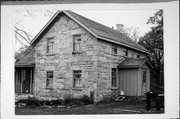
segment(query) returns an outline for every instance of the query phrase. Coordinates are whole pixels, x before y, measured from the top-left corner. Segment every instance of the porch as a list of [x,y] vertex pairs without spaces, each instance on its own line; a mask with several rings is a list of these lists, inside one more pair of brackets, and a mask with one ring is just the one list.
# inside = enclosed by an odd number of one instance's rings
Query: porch
[[30,59],[22,59],[24,60],[19,60],[15,62],[15,93],[18,94],[32,94],[34,89],[34,69],[35,65],[34,60]]

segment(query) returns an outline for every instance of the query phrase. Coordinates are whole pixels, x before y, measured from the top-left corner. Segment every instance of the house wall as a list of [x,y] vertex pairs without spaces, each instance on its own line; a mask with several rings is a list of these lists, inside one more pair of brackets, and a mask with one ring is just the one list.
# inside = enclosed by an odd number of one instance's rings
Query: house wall
[[[40,40],[36,45],[35,48],[36,51],[35,58],[36,65],[34,75],[35,73],[34,80],[34,94],[43,98],[45,97],[49,97],[50,99],[55,98],[63,98],[69,96],[76,97],[84,95],[90,95],[90,91],[95,91],[97,84],[97,71],[96,73],[97,67],[97,39],[89,33],[68,17],[64,15],[60,17],[60,18],[47,32]],[[80,34],[83,36],[81,37],[82,43],[82,53],[80,54],[72,54],[73,50],[73,35],[75,35],[76,34]],[[82,88],[73,88],[73,70],[82,70]],[[55,54],[53,55],[48,55],[46,54],[47,38],[51,38],[49,37],[54,37],[55,46],[54,47]],[[47,71],[54,71],[53,84],[53,89],[47,89],[46,86],[46,75]]]
[[[117,50],[117,55],[112,54],[112,43],[98,39],[97,39],[84,29],[75,22],[68,17],[63,15],[58,19],[56,19],[56,23],[51,26],[44,36],[41,37],[35,46],[35,60],[36,64],[34,72],[34,94],[43,98],[47,98],[51,99],[56,98],[64,98],[70,96],[74,97],[78,97],[84,95],[90,95],[91,92],[93,92],[95,101],[101,100],[106,95],[118,94],[118,88],[112,88],[111,83],[111,68],[117,68],[117,65],[121,63],[126,57],[123,56],[123,52],[126,48],[118,45]],[[81,54],[73,54],[73,35],[77,34],[81,34],[82,46],[82,50]],[[83,84],[81,88],[73,88],[73,70],[82,70],[82,84]],[[55,42],[54,49],[54,55],[47,55],[46,51],[47,43],[47,39],[53,37]],[[53,89],[46,88],[46,78],[47,71],[54,71],[53,84]],[[128,58],[136,57],[139,52],[133,51],[135,50],[128,49],[129,53]],[[144,57],[142,53],[140,57]]]
[[[98,89],[97,92],[98,92],[96,98],[97,96],[97,100],[101,100],[104,96],[113,95],[118,95],[119,92],[118,88],[120,87],[115,88],[111,86],[111,72],[112,68],[117,68],[117,67],[124,59],[129,58],[136,58],[136,57],[139,53],[139,52],[129,49],[128,50],[128,56],[126,57],[123,56],[123,50],[124,52],[127,48],[124,47],[119,45],[117,47],[117,55],[112,54],[112,43],[98,39],[97,42],[98,45],[97,50],[98,48],[97,55],[97,75],[98,73],[97,88]],[[140,54],[140,58],[147,57],[143,54]],[[117,81],[118,79],[118,74],[117,76]],[[117,83],[118,85],[118,82]]]

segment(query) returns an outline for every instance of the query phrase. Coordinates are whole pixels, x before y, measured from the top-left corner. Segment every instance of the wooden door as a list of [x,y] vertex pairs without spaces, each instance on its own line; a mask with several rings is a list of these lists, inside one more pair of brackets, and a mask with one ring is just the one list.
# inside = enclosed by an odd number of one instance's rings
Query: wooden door
[[142,86],[141,95],[145,95],[145,94],[147,91],[147,69],[146,68],[142,68],[142,78],[141,76],[142,80]]
[[119,72],[119,90],[125,91],[124,92],[124,94],[130,96],[137,96],[138,94],[137,89],[138,87],[137,88],[138,83],[137,85],[138,81],[138,70],[135,68],[130,68],[132,69],[128,68],[130,69],[126,68],[128,69],[120,69]]

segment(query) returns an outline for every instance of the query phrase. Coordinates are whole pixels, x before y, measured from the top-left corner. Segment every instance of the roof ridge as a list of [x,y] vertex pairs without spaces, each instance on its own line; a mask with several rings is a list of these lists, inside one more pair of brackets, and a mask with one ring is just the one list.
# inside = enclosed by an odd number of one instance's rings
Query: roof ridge
[[[137,45],[139,48],[137,49],[145,50],[147,49],[144,49],[144,47],[140,45],[128,36],[123,33],[120,32],[105,25],[95,21],[91,19],[85,17],[70,10],[66,10],[66,12],[69,12],[67,13],[72,14],[76,16],[76,17],[80,17],[85,20],[88,21],[89,21],[95,24],[96,26],[96,29],[103,31],[101,32],[106,32],[107,33],[107,30],[104,30],[107,29],[112,32],[110,33],[108,32],[112,37],[117,37],[118,35],[119,39],[118,41],[122,42],[119,40],[121,39],[126,39],[123,41],[127,40],[125,41],[130,42]],[[98,28],[97,25],[101,26],[99,27],[104,27],[104,29],[102,29]],[[98,35],[103,37],[107,38],[109,37],[103,36],[98,34]],[[88,26],[80,21],[83,25],[84,24],[87,28]],[[128,45],[130,45],[125,42],[122,43]],[[134,46],[133,46],[131,47],[136,47]]]
[[148,50],[144,48],[144,47],[140,45],[129,37],[124,34],[125,33],[118,32],[118,31],[107,26],[90,19],[76,13],[70,10],[58,10],[52,17],[48,22],[41,30],[33,39],[31,42],[32,45],[36,40],[44,31],[49,25],[60,13],[64,13],[65,14],[72,19],[82,27],[84,28],[93,35],[97,38],[99,38],[103,40],[106,40],[113,43],[116,43],[125,47],[127,47],[141,52],[148,53]]

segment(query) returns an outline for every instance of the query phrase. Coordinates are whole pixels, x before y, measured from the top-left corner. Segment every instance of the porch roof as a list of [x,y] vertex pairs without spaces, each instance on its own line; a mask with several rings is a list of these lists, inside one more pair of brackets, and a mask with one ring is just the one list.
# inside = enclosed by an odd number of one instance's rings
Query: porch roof
[[152,66],[149,61],[145,58],[128,58],[126,59],[116,67],[121,68],[136,68],[140,67],[145,63],[147,63],[150,67],[151,69],[152,67]]
[[15,62],[15,68],[22,67],[35,67],[35,61],[32,59],[26,58],[28,59],[22,59],[18,61]]

